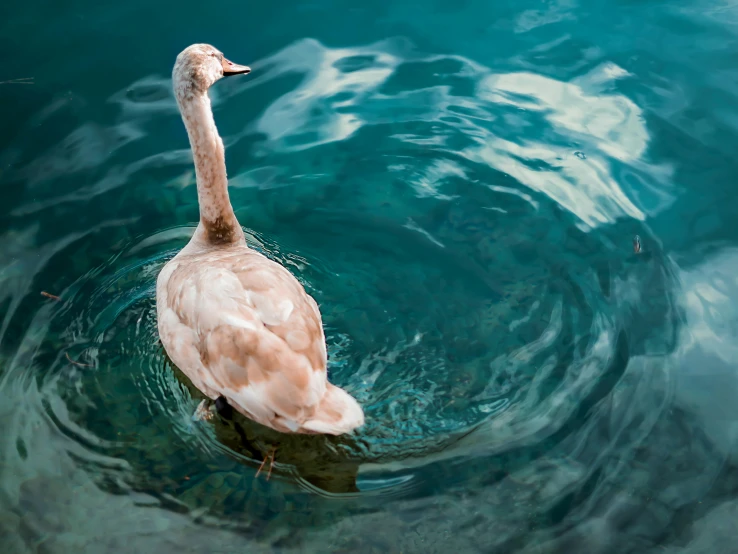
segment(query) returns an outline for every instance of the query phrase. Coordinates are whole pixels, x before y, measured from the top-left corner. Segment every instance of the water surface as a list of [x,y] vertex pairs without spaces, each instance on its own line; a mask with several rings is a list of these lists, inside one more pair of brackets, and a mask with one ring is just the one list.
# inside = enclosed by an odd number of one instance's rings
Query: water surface
[[[734,69],[738,8],[719,2],[534,1],[502,2],[273,2],[264,5],[131,2],[103,7],[88,0],[60,3],[37,1],[1,7],[0,256],[0,543],[6,552],[304,552],[663,553],[730,552],[735,549],[738,481],[737,432],[738,241],[735,150],[738,146],[738,71]],[[332,380],[359,398],[368,423],[352,437],[285,437],[246,422],[195,423],[191,416],[201,396],[165,358],[156,333],[154,285],[158,270],[186,243],[197,221],[194,173],[185,132],[171,93],[170,72],[176,53],[192,42],[211,42],[235,62],[252,65],[253,75],[219,82],[212,92],[216,120],[226,145],[232,201],[251,245],[289,268],[322,306]],[[273,477],[255,476],[263,457],[278,446]]]

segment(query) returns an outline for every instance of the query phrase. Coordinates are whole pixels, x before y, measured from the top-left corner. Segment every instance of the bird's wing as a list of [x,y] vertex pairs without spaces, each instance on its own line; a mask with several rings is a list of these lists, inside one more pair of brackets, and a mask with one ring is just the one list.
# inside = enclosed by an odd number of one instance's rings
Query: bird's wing
[[232,252],[177,257],[161,272],[157,288],[160,335],[170,357],[195,385],[211,397],[224,396],[231,405],[258,422],[287,431],[294,431],[313,417],[326,391],[326,349],[320,314],[316,303],[286,269],[251,250],[242,249]]

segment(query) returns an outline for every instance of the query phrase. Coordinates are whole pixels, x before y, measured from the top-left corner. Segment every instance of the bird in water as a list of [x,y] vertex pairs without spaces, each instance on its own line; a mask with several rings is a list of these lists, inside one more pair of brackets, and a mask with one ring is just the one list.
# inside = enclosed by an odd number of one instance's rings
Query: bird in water
[[232,409],[256,422],[282,433],[339,435],[349,433],[364,424],[364,411],[353,397],[327,380],[327,353],[320,311],[316,302],[288,270],[249,247],[229,199],[224,147],[214,121],[208,89],[223,77],[250,73],[250,68],[230,62],[217,48],[206,44],[194,44],[178,55],[173,71],[173,86],[177,104],[187,131],[194,159],[200,219],[191,240],[159,273],[156,286],[157,324],[163,346],[169,358],[206,398],[198,409],[198,416],[207,418],[213,407],[226,418]]

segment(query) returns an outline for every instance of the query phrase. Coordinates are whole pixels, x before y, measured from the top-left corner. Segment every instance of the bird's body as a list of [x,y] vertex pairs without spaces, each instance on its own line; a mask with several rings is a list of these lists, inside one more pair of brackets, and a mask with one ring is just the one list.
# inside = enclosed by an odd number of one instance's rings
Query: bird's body
[[179,55],[173,74],[175,93],[189,136],[196,168],[200,222],[190,242],[159,273],[156,290],[158,328],[162,344],[173,362],[210,400],[225,399],[230,406],[255,421],[281,432],[344,434],[363,424],[364,412],[353,397],[327,381],[327,356],[320,312],[317,304],[295,277],[282,266],[248,247],[229,200],[223,146],[213,120],[207,88],[225,74],[247,73],[250,69],[231,64],[212,46],[194,44]]

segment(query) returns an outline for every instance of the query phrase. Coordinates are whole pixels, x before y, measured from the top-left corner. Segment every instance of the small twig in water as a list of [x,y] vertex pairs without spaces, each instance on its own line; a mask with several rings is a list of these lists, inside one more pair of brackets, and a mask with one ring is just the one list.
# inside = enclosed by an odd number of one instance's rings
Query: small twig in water
[[73,364],[80,367],[93,367],[92,365],[79,362],[72,359],[66,351],[65,355],[68,361]]
[[12,79],[4,81],[0,81],[0,84],[17,84],[30,85],[35,84],[34,81],[35,77],[23,77],[25,78],[20,78]]
[[47,298],[49,298],[56,301],[61,301],[61,298],[57,296],[44,291],[41,291],[41,295]]

